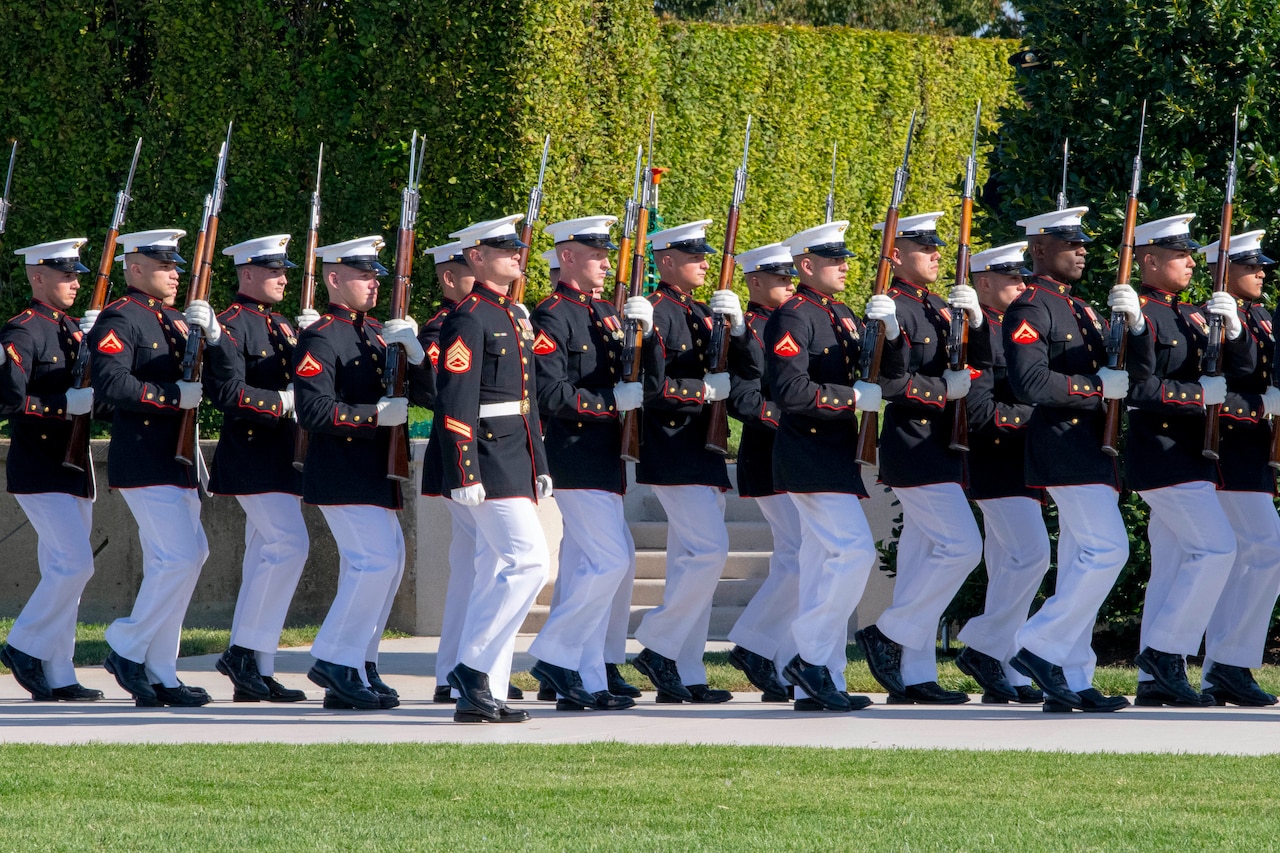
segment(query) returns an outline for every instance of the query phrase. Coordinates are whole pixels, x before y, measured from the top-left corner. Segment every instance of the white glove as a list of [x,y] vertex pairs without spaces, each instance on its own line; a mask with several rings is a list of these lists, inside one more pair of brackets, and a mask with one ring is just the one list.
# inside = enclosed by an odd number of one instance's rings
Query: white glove
[[868,321],[877,320],[884,324],[885,338],[889,341],[895,340],[900,334],[900,326],[896,316],[896,304],[892,298],[885,294],[871,296],[865,307],[865,316]]
[[1273,385],[1268,385],[1262,397],[1263,414],[1267,417],[1272,417],[1280,413],[1280,388]]
[[546,499],[551,497],[553,493],[553,484],[551,476],[546,474],[541,474],[536,476],[536,493],[538,500]]
[[309,309],[302,309],[301,313],[294,318],[299,331],[305,329],[319,320],[321,315],[316,310],[308,308]]
[[0,346],[0,366],[6,363],[8,359],[6,349],[2,346]]
[[719,400],[727,399],[730,391],[731,381],[728,373],[709,373],[704,376],[704,402],[709,403]]
[[408,399],[403,397],[381,397],[376,404],[377,412],[377,426],[399,426],[405,424],[408,418]]
[[882,390],[879,385],[859,380],[854,383],[855,399],[855,407],[858,411],[869,412],[878,412],[882,401]]
[[282,417],[286,417],[294,410],[295,404],[295,396],[291,386],[278,392],[281,399],[281,410],[279,414]]
[[1219,405],[1225,402],[1227,390],[1226,378],[1222,376],[1212,376],[1204,375],[1199,378],[1199,382],[1202,388],[1202,403],[1205,407]]
[[176,383],[180,391],[179,408],[186,410],[193,409],[199,406],[203,396],[203,388],[201,383],[193,382],[180,381]]
[[731,290],[717,290],[712,296],[709,302],[709,306],[713,314],[724,315],[730,319],[730,334],[735,338],[745,333],[746,327],[740,299],[736,293]]
[[971,376],[967,367],[960,370],[945,370],[943,376],[946,386],[946,397],[950,400],[963,398],[969,393],[971,386]]
[[466,487],[453,489],[450,494],[451,499],[462,506],[471,507],[475,507],[480,505],[485,501],[486,494],[483,484],[477,483]]
[[101,312],[100,310],[88,310],[79,323],[79,328],[82,333],[87,336],[90,332],[95,324],[97,319]]
[[417,325],[411,318],[389,320],[383,325],[382,336],[387,345],[399,344],[404,347],[409,362],[414,365],[421,364],[425,357],[425,352],[417,337]]
[[643,335],[647,338],[653,331],[653,306],[645,297],[637,296],[628,298],[624,306],[623,313],[624,319],[636,321],[641,328]]
[[1239,337],[1243,330],[1234,297],[1225,292],[1213,293],[1206,305],[1206,310],[1211,314],[1221,317],[1227,338],[1234,341]]
[[975,329],[981,328],[984,318],[975,288],[968,285],[960,285],[952,288],[949,293],[948,300],[953,310],[958,309],[962,310],[967,314],[970,328]]
[[620,413],[640,408],[643,402],[643,384],[639,382],[618,382],[614,388],[616,411]]
[[1139,298],[1135,290],[1128,284],[1114,286],[1108,295],[1108,306],[1113,312],[1123,314],[1130,333],[1141,334],[1145,328],[1145,319],[1142,313]]
[[1098,379],[1102,386],[1103,398],[1109,400],[1126,398],[1129,390],[1129,376],[1126,370],[1117,370],[1103,367],[1098,370]]
[[71,387],[66,392],[66,415],[75,416],[88,414],[92,409],[94,395],[92,387],[82,388]]
[[189,325],[194,325],[202,328],[208,343],[216,345],[221,336],[221,329],[216,317],[209,303],[202,300],[196,300],[191,303],[184,314]]

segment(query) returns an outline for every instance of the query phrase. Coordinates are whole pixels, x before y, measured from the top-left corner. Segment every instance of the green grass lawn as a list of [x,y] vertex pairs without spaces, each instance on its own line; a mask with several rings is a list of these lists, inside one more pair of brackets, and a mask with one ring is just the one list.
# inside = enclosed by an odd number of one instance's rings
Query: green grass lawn
[[1103,850],[1274,849],[1280,764],[1271,758],[1083,755],[978,752],[620,745],[245,745],[0,747],[0,848],[7,850],[445,850]]

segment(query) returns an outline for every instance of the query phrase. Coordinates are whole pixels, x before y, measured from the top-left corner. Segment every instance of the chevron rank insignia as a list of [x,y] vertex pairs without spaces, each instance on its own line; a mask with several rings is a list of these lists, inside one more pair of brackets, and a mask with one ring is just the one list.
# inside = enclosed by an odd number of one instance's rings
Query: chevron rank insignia
[[445,369],[454,373],[464,373],[470,370],[472,362],[472,352],[465,344],[461,338],[454,341],[447,349],[445,355]]
[[1037,342],[1040,338],[1039,334],[1025,319],[1012,334],[1011,339],[1013,342],[1021,344],[1031,344]]
[[543,331],[539,331],[535,339],[532,347],[533,351],[536,355],[547,355],[553,353],[556,349],[556,343]]
[[796,342],[788,331],[775,345],[773,349],[775,354],[786,357],[792,357],[798,355],[800,350]]
[[99,351],[105,354],[113,355],[121,353],[124,349],[123,344],[114,330],[110,330],[100,341],[97,347]]
[[308,351],[299,363],[295,371],[296,375],[301,377],[308,378],[318,375],[322,372],[323,368],[321,364]]

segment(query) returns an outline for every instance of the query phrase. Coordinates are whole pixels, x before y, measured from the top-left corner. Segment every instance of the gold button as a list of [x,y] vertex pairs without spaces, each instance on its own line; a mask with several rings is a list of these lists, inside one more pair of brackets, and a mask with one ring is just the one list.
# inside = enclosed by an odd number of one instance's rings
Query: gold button
[[1069,333],[1066,336],[1066,340],[1071,340],[1073,339],[1073,335]]
[[1077,418],[1072,418],[1071,420],[1071,424],[1075,425],[1079,423]]

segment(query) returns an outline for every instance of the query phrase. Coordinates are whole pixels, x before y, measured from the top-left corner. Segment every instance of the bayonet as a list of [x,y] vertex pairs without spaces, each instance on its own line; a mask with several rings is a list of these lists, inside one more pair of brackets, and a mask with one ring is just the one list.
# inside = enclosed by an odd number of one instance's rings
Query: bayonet
[[832,222],[834,218],[835,195],[837,160],[837,156],[838,142],[833,143],[833,152],[832,156],[830,185],[829,192],[826,199],[825,214],[825,221],[828,223]]
[[1069,138],[1064,138],[1063,146],[1061,188],[1057,198],[1057,210],[1064,210],[1068,204],[1066,192],[1068,179],[1069,147]]
[[4,234],[7,224],[7,219],[11,206],[10,196],[11,186],[16,160],[17,141],[15,140],[12,145],[11,152],[3,196],[0,200],[0,234]]

